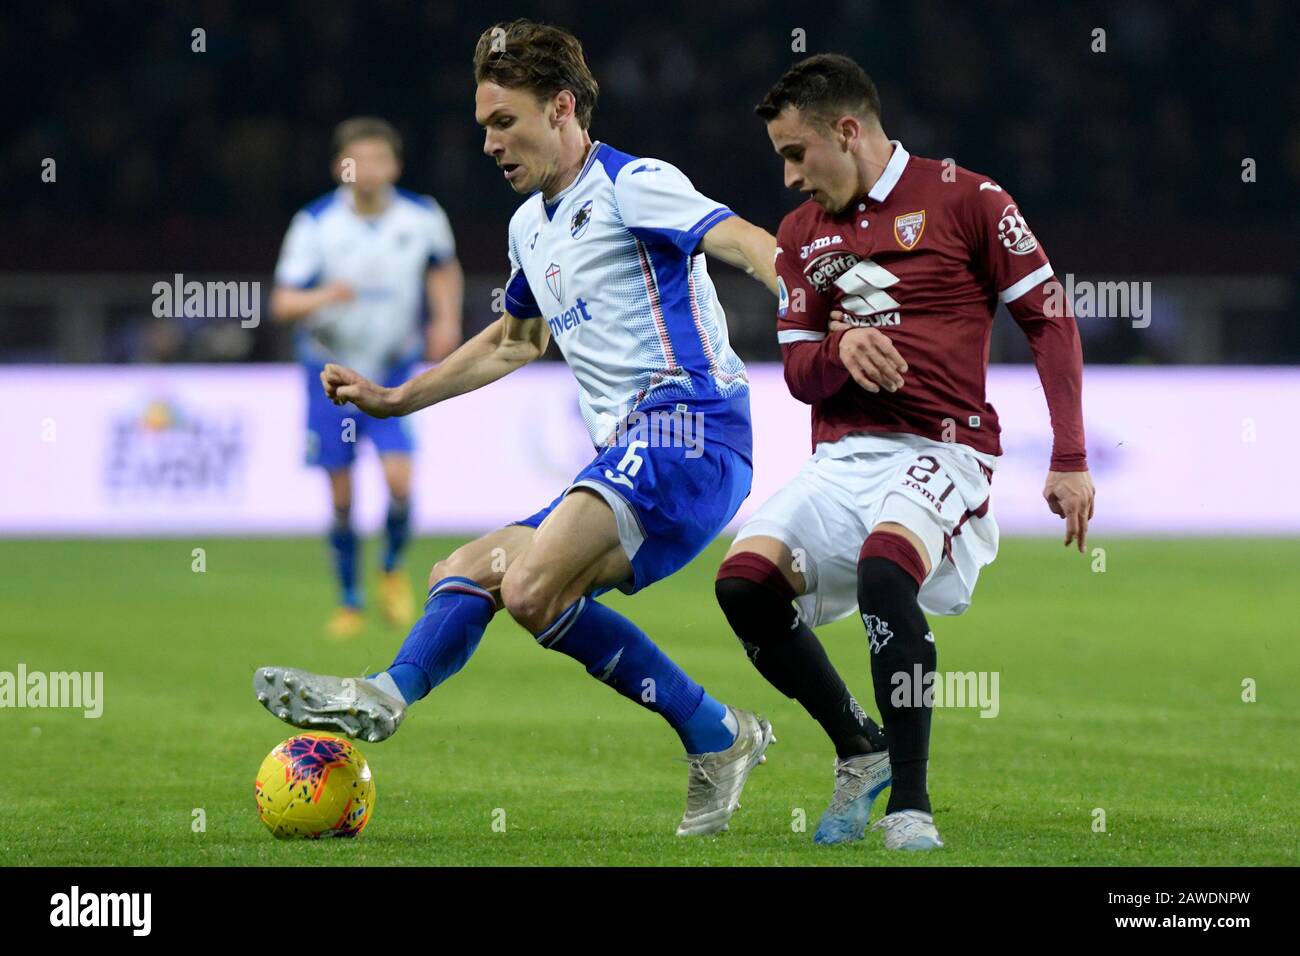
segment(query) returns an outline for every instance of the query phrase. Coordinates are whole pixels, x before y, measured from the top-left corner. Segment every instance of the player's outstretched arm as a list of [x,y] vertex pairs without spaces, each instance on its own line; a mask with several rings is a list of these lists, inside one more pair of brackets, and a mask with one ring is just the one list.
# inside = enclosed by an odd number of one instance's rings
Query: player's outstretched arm
[[350,401],[365,413],[377,418],[402,416],[486,385],[533,361],[544,353],[549,341],[549,328],[543,318],[519,319],[507,313],[452,353],[443,363],[396,387],[388,388],[377,385],[352,370],[336,365],[327,365],[321,376],[322,384],[328,397],[338,405]]
[[744,271],[764,284],[775,297],[778,291],[774,264],[776,243],[775,237],[765,230],[746,221],[737,216],[730,216],[708,230],[702,238],[700,247],[706,255],[716,258]]
[[462,268],[455,257],[429,269],[426,278],[427,295],[433,316],[426,333],[426,358],[432,361],[439,361],[445,358],[461,345],[463,333],[463,292],[464,280]]
[[318,309],[328,305],[350,301],[355,298],[355,291],[344,282],[332,282],[322,286],[311,288],[295,288],[291,286],[277,285],[272,291],[270,302],[270,310],[273,320],[284,322],[293,321],[307,317]]

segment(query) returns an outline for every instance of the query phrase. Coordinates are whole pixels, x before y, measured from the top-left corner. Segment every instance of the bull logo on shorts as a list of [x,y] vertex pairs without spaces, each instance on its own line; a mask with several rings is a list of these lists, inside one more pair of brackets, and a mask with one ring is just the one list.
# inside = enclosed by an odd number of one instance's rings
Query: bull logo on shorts
[[868,633],[870,650],[874,654],[878,654],[893,636],[892,631],[886,622],[875,615],[865,614],[862,617]]

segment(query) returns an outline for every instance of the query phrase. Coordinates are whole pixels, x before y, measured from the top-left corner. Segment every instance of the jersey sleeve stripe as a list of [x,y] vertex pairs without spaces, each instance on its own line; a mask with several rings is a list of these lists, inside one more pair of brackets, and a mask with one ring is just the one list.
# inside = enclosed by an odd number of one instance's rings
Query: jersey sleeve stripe
[[1014,301],[1044,282],[1054,274],[1050,263],[1046,263],[999,293],[999,297],[1002,302],[1009,303]]
[[691,235],[701,236],[715,225],[727,218],[736,215],[733,211],[726,207],[719,207],[708,214],[688,230]]
[[826,334],[818,331],[790,329],[792,330],[778,330],[778,343],[783,344],[805,341],[821,341],[825,339]]

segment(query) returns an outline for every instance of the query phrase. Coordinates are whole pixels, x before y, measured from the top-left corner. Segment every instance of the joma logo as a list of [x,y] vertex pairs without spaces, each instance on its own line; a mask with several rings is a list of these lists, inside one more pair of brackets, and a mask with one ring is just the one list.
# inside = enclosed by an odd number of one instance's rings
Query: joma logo
[[843,241],[842,236],[836,235],[816,238],[811,244],[801,246],[800,259],[806,259],[813,252],[827,247],[831,245],[838,244]]

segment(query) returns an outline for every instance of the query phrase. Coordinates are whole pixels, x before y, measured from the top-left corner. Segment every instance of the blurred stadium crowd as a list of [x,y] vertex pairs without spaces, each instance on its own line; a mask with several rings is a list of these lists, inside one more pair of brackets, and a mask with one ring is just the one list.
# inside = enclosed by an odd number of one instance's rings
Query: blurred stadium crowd
[[[169,279],[174,272],[266,281],[293,210],[328,190],[328,137],[338,119],[362,112],[391,118],[407,138],[406,187],[435,195],[451,216],[470,283],[465,310],[471,328],[490,320],[488,290],[504,276],[505,224],[517,200],[481,153],[481,135],[472,118],[471,52],[478,33],[495,20],[527,15],[575,28],[602,87],[592,135],[633,153],[664,157],[684,168],[700,188],[771,230],[795,203],[752,106],[787,65],[803,54],[790,48],[804,30],[807,52],[840,51],[860,59],[880,85],[886,130],[919,155],[946,157],[994,177],[1012,191],[1060,271],[1120,278],[1270,276],[1276,285],[1235,323],[1230,303],[1209,355],[1216,361],[1298,361],[1300,341],[1294,322],[1300,248],[1300,73],[1292,56],[1300,16],[1283,0],[1234,3],[1087,2],[1078,4],[919,2],[772,3],[761,0],[656,0],[654,4],[557,2],[460,4],[416,0],[162,3],[52,1],[0,15],[0,49],[10,106],[0,172],[9,188],[0,238],[5,274],[118,273]],[[201,326],[151,327],[146,287],[137,308],[116,312],[96,354],[73,354],[36,326],[40,304],[5,292],[0,275],[0,351],[7,360],[198,360],[287,357],[287,336],[260,329],[252,346],[224,343]],[[1166,344],[1181,318],[1173,297],[1164,332],[1085,328],[1089,361],[1178,361]],[[776,356],[766,317],[735,333],[747,357]],[[993,357],[1011,361],[1028,355],[1000,331]],[[45,157],[57,160],[57,182],[40,182]],[[1254,158],[1258,182],[1242,182],[1242,163]],[[205,30],[206,52],[191,52],[195,28]],[[1097,28],[1105,30],[1105,52],[1093,52]]]

